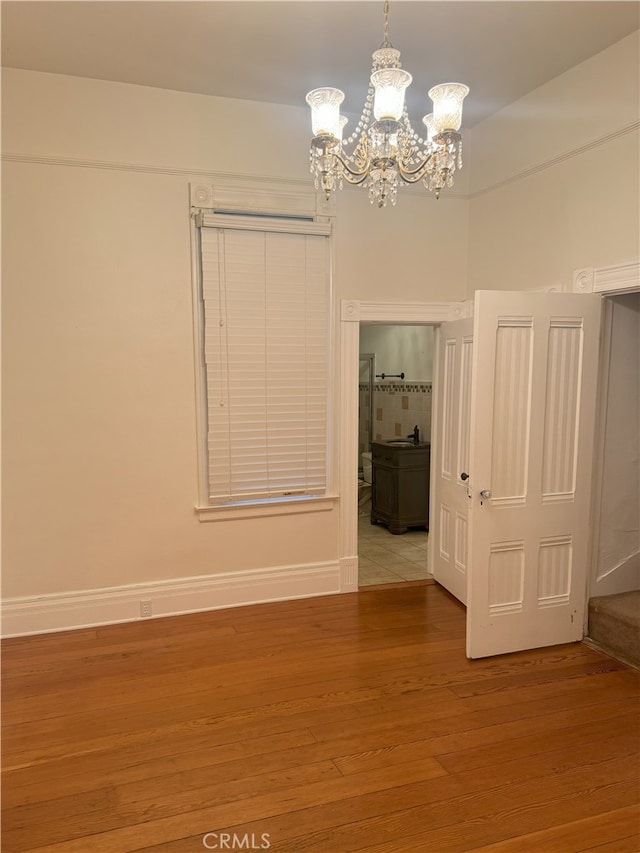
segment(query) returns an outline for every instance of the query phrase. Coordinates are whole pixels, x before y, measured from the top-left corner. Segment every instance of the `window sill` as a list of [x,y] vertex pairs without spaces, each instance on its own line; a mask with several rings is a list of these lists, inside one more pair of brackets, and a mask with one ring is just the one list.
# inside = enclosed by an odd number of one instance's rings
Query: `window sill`
[[195,510],[200,522],[211,522],[285,515],[295,515],[303,513],[328,511],[333,509],[339,500],[337,495],[324,495],[320,497],[295,498],[273,501],[266,501],[241,503],[213,506],[196,506]]

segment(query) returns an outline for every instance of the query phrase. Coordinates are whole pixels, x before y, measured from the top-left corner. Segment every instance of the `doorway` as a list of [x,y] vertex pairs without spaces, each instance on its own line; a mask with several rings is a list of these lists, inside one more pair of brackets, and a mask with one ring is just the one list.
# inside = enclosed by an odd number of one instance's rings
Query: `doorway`
[[[342,300],[340,310],[340,347],[341,359],[339,371],[340,381],[340,466],[339,473],[340,487],[340,592],[358,591],[358,480],[354,473],[358,468],[358,396],[360,324],[419,325],[436,327],[441,323],[466,316],[470,309],[465,303],[394,303],[362,302],[358,300]],[[433,395],[437,399],[437,387],[433,386]],[[427,552],[431,550],[431,540],[428,540]],[[428,552],[427,566],[431,563]]]
[[[402,471],[398,475],[378,467],[375,489],[372,493],[372,444],[404,439],[417,433],[421,445],[431,445],[431,425],[433,358],[433,325],[368,324],[362,323],[359,332],[358,437],[358,487],[357,510],[358,587],[428,580],[427,558],[428,523],[416,523],[401,527],[402,533],[372,512],[382,501],[401,504],[405,512],[411,512],[414,504],[422,506],[428,514],[429,468],[428,448],[420,448],[420,463],[415,472]],[[402,454],[417,458],[413,448],[397,449],[395,455]],[[412,520],[421,522],[419,511]],[[392,491],[394,495],[386,495],[385,489]]]
[[603,343],[600,378],[599,423],[596,458],[593,518],[593,562],[589,588],[590,597],[613,595],[640,589],[640,465],[638,449],[638,424],[640,420],[640,292],[634,292],[608,295],[604,301]]

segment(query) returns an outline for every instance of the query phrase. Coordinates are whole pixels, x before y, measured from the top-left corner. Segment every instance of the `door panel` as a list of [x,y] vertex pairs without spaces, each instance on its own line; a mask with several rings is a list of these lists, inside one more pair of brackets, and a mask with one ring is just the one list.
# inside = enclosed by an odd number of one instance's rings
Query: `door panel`
[[468,511],[468,569],[467,656],[477,657],[574,641],[582,638],[588,556],[592,453],[599,340],[600,302],[599,296],[551,293],[485,292],[476,293],[470,427],[470,469]]

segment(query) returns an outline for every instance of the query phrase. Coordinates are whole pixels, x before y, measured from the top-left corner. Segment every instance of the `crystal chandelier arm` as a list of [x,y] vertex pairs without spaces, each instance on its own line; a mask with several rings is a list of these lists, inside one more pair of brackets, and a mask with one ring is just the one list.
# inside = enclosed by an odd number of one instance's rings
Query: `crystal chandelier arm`
[[422,180],[428,169],[432,159],[433,154],[429,154],[415,169],[406,169],[400,160],[398,163],[398,171],[402,179],[406,183],[411,184],[416,183]]
[[406,113],[403,117],[405,130],[401,152],[397,164],[398,171],[403,181],[410,184],[419,182],[429,169],[434,157],[434,150],[430,147],[425,150],[418,146],[423,142],[411,126]]
[[341,153],[333,152],[333,155],[335,159],[340,165],[343,176],[348,183],[356,185],[362,183],[368,176],[370,168],[370,164],[368,161],[363,164],[362,168],[355,168],[345,159]]
[[341,176],[348,184],[353,185],[358,185],[362,184],[366,180],[368,176],[368,171],[361,174],[352,176],[348,171],[343,171]]

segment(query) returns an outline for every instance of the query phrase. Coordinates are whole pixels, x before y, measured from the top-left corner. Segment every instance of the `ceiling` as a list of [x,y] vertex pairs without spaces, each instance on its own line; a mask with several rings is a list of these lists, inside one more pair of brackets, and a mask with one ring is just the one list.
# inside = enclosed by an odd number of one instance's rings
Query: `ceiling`
[[[372,52],[381,44],[383,33],[383,2],[291,0],[284,2],[237,0],[230,2],[147,0],[143,2],[64,2],[66,0],[2,2],[2,66],[138,84],[182,91],[302,106],[308,90],[326,84],[345,90],[344,112],[359,113],[365,96]],[[465,102],[464,126],[472,126],[511,102],[640,28],[640,3],[633,1],[538,0],[531,2],[480,0],[433,2],[393,0],[390,5],[390,40],[402,53],[403,66],[414,75],[407,101],[414,120],[431,110],[426,91],[434,84],[453,80],[470,85],[471,93]]]

